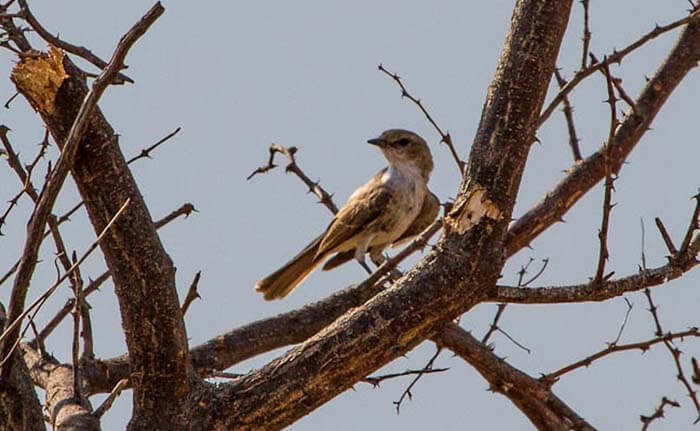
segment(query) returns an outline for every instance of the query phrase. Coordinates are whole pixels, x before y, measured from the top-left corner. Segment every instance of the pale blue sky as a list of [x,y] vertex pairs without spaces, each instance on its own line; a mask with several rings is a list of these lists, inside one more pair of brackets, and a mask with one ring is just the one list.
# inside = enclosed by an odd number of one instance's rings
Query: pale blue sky
[[[429,186],[443,201],[455,195],[459,176],[450,155],[416,107],[402,99],[394,83],[375,69],[380,62],[403,77],[410,91],[423,100],[441,126],[450,131],[460,154],[466,159],[508,26],[514,1],[448,1],[324,2],[165,2],[166,12],[128,54],[129,74],[137,84],[107,89],[100,106],[119,135],[124,154],[131,156],[181,125],[181,133],[154,154],[154,160],[138,162],[132,169],[155,219],[191,200],[201,212],[161,229],[161,237],[177,268],[178,290],[183,296],[195,272],[202,269],[201,296],[186,315],[191,346],[244,323],[298,307],[363,278],[363,270],[353,263],[333,272],[317,272],[284,301],[267,303],[253,289],[254,283],[287,259],[324,228],[331,216],[296,180],[279,169],[246,182],[246,176],[266,160],[270,142],[299,147],[298,164],[336,196],[337,205],[385,164],[381,154],[364,141],[391,127],[414,129],[430,142],[437,167]],[[653,217],[660,216],[678,243],[685,231],[698,185],[697,162],[700,155],[694,121],[698,116],[699,77],[697,69],[679,86],[623,169],[618,182],[610,234],[611,268],[618,276],[636,272],[640,256],[640,217],[647,224],[646,257],[650,267],[665,263],[665,248],[653,226]],[[304,430],[404,429],[530,429],[529,421],[503,397],[486,391],[488,385],[468,364],[444,352],[435,364],[452,370],[423,378],[397,417],[393,404],[410,380],[385,381],[378,390],[361,383],[291,427]],[[554,392],[593,425],[606,430],[639,428],[639,414],[650,414],[664,395],[683,403],[684,409],[671,410],[653,429],[690,429],[695,413],[675,374],[668,352],[658,347],[642,356],[636,352],[616,355],[563,378]],[[501,326],[533,352],[527,355],[498,333],[493,337],[497,353],[533,376],[552,370],[598,350],[615,337],[626,308],[621,297],[601,304],[508,307]],[[582,283],[595,273],[603,187],[597,185],[568,215],[507,264],[501,281],[515,284],[518,268],[530,258],[551,260],[538,284]],[[108,59],[120,36],[151,6],[146,2],[70,2],[30,1],[36,16],[51,31]],[[592,51],[599,57],[636,39],[656,23],[665,24],[686,14],[686,0],[601,2],[591,1]],[[514,216],[520,215],[550,189],[572,163],[564,120],[559,110],[537,134],[542,143],[532,147]],[[607,136],[609,114],[603,76],[593,76],[571,94],[583,154],[591,154]],[[653,291],[666,331],[698,325],[698,270],[664,288]],[[98,356],[108,357],[125,352],[116,299],[110,283],[91,298]],[[634,96],[668,51],[679,30],[653,41],[612,70]],[[33,156],[44,130],[22,97],[0,116],[12,130],[10,138],[25,160]],[[0,269],[3,273],[19,256],[29,206],[26,198],[9,218],[0,242]],[[580,61],[581,6],[576,2],[558,64],[569,78]],[[627,295],[634,305],[622,342],[632,342],[653,336],[652,323],[642,294]],[[62,228],[69,249],[83,250],[95,237],[83,212]],[[29,295],[33,298],[54,280],[53,247],[48,240]],[[497,306],[485,303],[464,316],[460,324],[481,337]],[[129,418],[130,397],[125,393],[103,419],[104,429],[121,429]],[[382,371],[420,368],[434,351],[428,342]],[[61,360],[68,360],[70,325],[65,322],[49,340],[49,347]],[[0,202],[12,198],[20,185],[7,168],[0,168]],[[58,200],[59,214],[79,199],[70,180]],[[246,372],[282,352],[274,352],[235,366],[231,372]],[[106,265],[95,255],[83,270],[84,275],[99,276]],[[46,307],[43,320],[71,294],[63,288]],[[682,343],[685,364],[700,351],[700,342]],[[14,60],[2,50],[0,66],[6,77]],[[14,93],[8,79],[0,80],[2,102]],[[0,300],[7,300],[8,284],[0,288]],[[33,38],[35,47],[46,45]]]

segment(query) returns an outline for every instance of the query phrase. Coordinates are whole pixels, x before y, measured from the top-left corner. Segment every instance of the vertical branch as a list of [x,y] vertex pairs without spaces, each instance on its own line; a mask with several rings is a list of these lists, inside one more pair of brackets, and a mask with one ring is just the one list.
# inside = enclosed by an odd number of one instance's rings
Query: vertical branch
[[589,27],[589,0],[580,0],[583,7],[584,15],[584,26],[582,40],[583,42],[582,47],[581,66],[581,70],[586,69],[589,50],[589,46],[591,37],[591,33]]
[[613,188],[613,184],[611,160],[611,151],[617,128],[619,124],[616,111],[616,103],[617,99],[614,92],[613,80],[610,73],[607,57],[603,61],[603,69],[606,79],[608,98],[605,102],[609,104],[610,108],[610,124],[609,135],[604,145],[603,153],[604,161],[605,179],[604,192],[603,213],[599,235],[600,246],[598,263],[596,273],[593,282],[596,284],[600,284],[612,274],[604,275],[606,261],[610,255],[607,246],[607,239],[610,214],[613,206],[611,203],[611,196]]
[[[81,379],[80,376],[80,348],[79,344],[80,336],[81,310],[83,305],[83,294],[82,289],[83,283],[78,266],[71,276],[73,280],[74,305],[72,310],[73,322],[72,358],[73,362],[73,389],[76,397],[80,398]],[[72,259],[74,266],[77,262],[77,256],[74,250]]]
[[[570,103],[568,96],[564,96],[562,100],[564,107],[562,110],[564,114],[566,121],[569,134],[569,142],[575,162],[579,162],[582,158],[579,147],[579,139],[578,139],[573,118],[573,109]],[[558,68],[555,68],[555,76],[561,90],[567,83],[561,74]]]

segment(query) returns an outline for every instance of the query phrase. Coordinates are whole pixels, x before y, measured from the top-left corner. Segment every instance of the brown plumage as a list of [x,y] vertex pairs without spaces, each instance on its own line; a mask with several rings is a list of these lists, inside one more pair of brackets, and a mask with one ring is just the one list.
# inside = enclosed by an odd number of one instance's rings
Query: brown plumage
[[314,240],[282,267],[256,283],[256,290],[262,292],[266,300],[282,298],[288,294],[297,286],[320,264],[332,254],[337,253],[324,267],[327,271],[353,258],[363,261],[365,253],[369,252],[373,259],[378,258],[387,246],[405,241],[422,232],[436,217],[439,207],[438,199],[426,187],[433,166],[431,154],[425,141],[413,132],[399,129],[386,130],[380,137],[367,142],[379,147],[389,162],[389,166],[377,174],[368,182],[353,193],[322,234]]

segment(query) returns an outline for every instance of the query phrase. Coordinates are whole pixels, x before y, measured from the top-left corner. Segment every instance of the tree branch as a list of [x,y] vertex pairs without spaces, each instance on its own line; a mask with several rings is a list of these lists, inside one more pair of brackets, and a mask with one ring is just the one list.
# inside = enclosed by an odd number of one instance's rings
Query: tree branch
[[498,357],[487,347],[457,325],[448,323],[434,339],[438,344],[450,349],[473,366],[490,383],[490,390],[500,393],[509,398],[527,417],[539,430],[594,430],[592,426],[585,421],[552,392],[550,387],[511,366],[504,360]]
[[[175,287],[174,268],[157,235],[148,210],[117,143],[116,135],[98,109],[90,120],[90,127],[79,147],[72,173],[94,229],[100,232],[119,203],[131,199],[130,208],[100,245],[114,282],[130,356],[131,380],[134,387],[134,407],[131,427],[155,429],[183,429],[188,422],[185,404],[189,386],[187,340]],[[20,90],[38,110],[56,142],[63,143],[66,137],[66,129],[76,116],[76,101],[85,98],[87,87],[82,74],[68,58],[64,56],[62,64],[66,77],[55,95],[51,109],[46,109],[29,89],[20,86]],[[159,2],[122,38],[111,62],[121,64],[126,51],[165,10]]]
[[[693,13],[693,18],[683,32],[669,55],[645,87],[636,101],[637,111],[626,117],[618,129],[610,151],[613,172],[618,172],[622,164],[649,128],[655,116],[681,81],[700,59],[700,11]],[[510,226],[508,235],[510,239],[506,251],[506,256],[510,256],[529,243],[542,232],[555,223],[588,191],[605,176],[605,148],[601,148],[582,162],[571,167],[562,181],[537,204]],[[611,55],[609,61],[615,61]]]
[[[434,250],[390,289],[381,293],[277,360],[214,391],[201,390],[192,401],[196,410],[193,426],[230,428],[243,430],[261,427],[272,430],[288,425],[332,398],[383,365],[409,350],[436,331],[446,322],[462,314],[478,302],[486,289],[493,287],[502,267],[503,241],[529,148],[533,140],[540,108],[554,68],[554,62],[567,24],[571,3],[559,1],[518,1],[511,29],[472,150],[466,176],[454,207],[445,220],[446,234]],[[312,369],[314,378],[303,378]],[[518,112],[510,112],[511,106],[518,106]]]

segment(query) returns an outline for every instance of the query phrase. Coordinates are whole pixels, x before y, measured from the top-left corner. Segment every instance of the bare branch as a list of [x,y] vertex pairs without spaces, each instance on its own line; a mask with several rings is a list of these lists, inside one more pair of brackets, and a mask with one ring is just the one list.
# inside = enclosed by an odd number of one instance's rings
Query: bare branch
[[653,414],[649,416],[640,415],[640,419],[643,425],[642,427],[642,431],[647,431],[652,423],[653,422],[658,419],[663,418],[665,413],[664,410],[665,407],[675,407],[677,408],[681,406],[678,402],[671,400],[664,396],[659,406],[655,410]]
[[[102,60],[86,48],[77,46],[64,41],[54,36],[41,25],[31,12],[27,4],[26,0],[18,0],[21,7],[20,15],[25,19],[41,38],[50,44],[82,58],[86,60],[101,69],[105,69],[109,64]],[[122,84],[125,82],[134,83],[133,79],[117,71],[115,78],[111,83],[116,84]],[[123,64],[118,69],[126,68]]]
[[441,137],[441,143],[444,143],[448,148],[459,169],[460,174],[464,174],[466,164],[459,156],[453,144],[449,132],[445,133],[437,124],[422,103],[421,100],[416,98],[409,93],[398,75],[388,71],[381,63],[378,67],[379,70],[394,80],[400,88],[402,93],[402,97],[406,97],[411,101],[418,106],[426,118],[435,129]]
[[656,216],[655,221],[656,225],[659,230],[663,240],[671,256],[675,256],[678,252],[674,244],[660,218]]
[[[573,109],[570,103],[568,96],[564,96],[562,100],[564,107],[562,110],[564,114],[569,134],[569,144],[571,148],[575,163],[583,159],[579,148],[579,142],[573,118]],[[561,74],[558,68],[555,69],[555,75],[560,89],[566,85],[566,81]]]
[[[614,280],[605,280],[600,284],[594,286],[590,283],[574,285],[531,288],[523,288],[508,286],[498,286],[495,292],[488,294],[485,299],[490,302],[521,303],[541,304],[552,303],[565,303],[599,301],[603,301],[629,292],[641,290],[647,287],[659,286],[677,278],[697,265],[698,261],[689,261],[681,265],[673,261],[666,265]],[[689,248],[689,254],[700,252],[700,236],[697,236]]]
[[195,276],[189,288],[184,301],[183,302],[181,309],[182,314],[185,315],[191,303],[197,298],[201,298],[197,290],[201,274],[201,271],[198,271]]
[[435,353],[429,360],[422,370],[419,371],[411,382],[403,392],[398,400],[393,402],[396,408],[397,415],[399,414],[402,403],[406,397],[411,400],[412,394],[411,390],[424,374],[431,372],[436,372],[433,368],[434,361],[435,361],[441,352],[442,348],[438,346]]
[[285,172],[292,172],[308,187],[308,191],[315,194],[319,199],[321,203],[325,206],[335,215],[339,210],[332,200],[332,195],[327,192],[316,182],[312,181],[298,166],[296,162],[295,155],[297,151],[297,147],[286,147],[272,143],[269,149],[269,158],[267,164],[256,169],[245,179],[249,180],[256,175],[261,173],[265,173],[276,167],[274,160],[275,154],[280,153],[284,155],[288,160],[288,164],[285,169]]
[[150,153],[156,149],[157,147],[166,142],[177,134],[181,129],[181,127],[177,127],[174,131],[164,137],[152,145],[146,148],[141,150],[141,151],[138,155],[133,157],[127,161],[127,164],[130,164],[142,158],[150,158]]
[[82,263],[97,247],[102,239],[112,226],[117,219],[125,212],[130,202],[126,201],[115,215],[95,241],[74,264],[70,267],[69,271],[65,272],[58,280],[41,295],[28,307],[26,307],[18,317],[11,321],[8,319],[9,323],[0,337],[0,341],[8,342],[9,338],[13,340],[18,337],[13,337],[13,333],[18,333],[18,327],[22,320],[35,308],[44,302],[66,278],[70,277],[73,273]]
[[[689,397],[692,401],[696,410],[698,416],[694,422],[697,423],[700,421],[700,403],[697,397],[697,393],[691,386],[685,374],[680,361],[681,352],[679,348],[675,347],[672,342],[673,339],[663,339],[663,343],[671,355],[673,359],[677,372],[677,378],[685,388]],[[649,289],[645,289],[644,292],[649,304],[649,310],[652,315],[656,328],[656,335],[659,337],[663,337],[663,332],[658,314],[658,309],[654,303]],[[691,332],[693,330],[697,332],[699,328],[691,328]]]
[[[366,383],[370,384],[374,387],[378,387],[382,381],[393,379],[410,375],[416,375],[437,373],[444,372],[449,370],[449,368],[434,368],[428,369],[424,368],[419,370],[407,370],[403,372],[399,373],[393,373],[376,376],[369,376],[361,380]],[[240,378],[240,375],[236,376]]]
[[[28,233],[23,253],[11,295],[8,316],[9,322],[15,322],[23,313],[25,299],[30,280],[36,264],[38,251],[44,232],[44,228],[55,200],[71,167],[81,139],[88,126],[90,119],[99,99],[106,88],[113,80],[122,68],[125,57],[130,48],[136,41],[164,11],[161,5],[157,3],[146,16],[129,31],[120,41],[109,64],[95,81],[86,96],[69,131],[62,149],[62,154],[56,167],[52,172],[45,186],[27,229]],[[4,341],[0,350],[0,357],[7,357],[19,333],[19,328],[15,327],[10,333],[3,336]],[[11,364],[2,368],[2,377],[9,376]]]
[[696,204],[687,230],[679,251],[679,256],[686,256],[689,258],[694,258],[694,256],[689,255],[688,252],[694,232],[700,228],[700,193],[699,193],[692,197],[696,200]]
[[[650,127],[654,118],[676,87],[700,59],[700,27],[697,18],[700,14],[699,10],[683,20],[683,24],[689,23],[680,36],[676,44],[653,78],[649,81],[636,100],[636,104],[639,114],[627,116],[617,130],[611,150],[613,172],[617,172],[624,161]],[[537,204],[510,226],[508,235],[511,240],[507,245],[505,256],[510,256],[517,250],[527,245],[539,234],[553,224],[561,220],[562,216],[589,190],[599,181],[605,177],[604,148],[602,148],[582,162],[571,167],[562,181]],[[614,54],[608,58],[608,62],[613,62],[620,57]],[[598,64],[596,70],[603,66]]]
[[[608,63],[620,63],[624,57],[640,47],[650,40],[679,27],[690,23],[700,16],[700,10],[695,10],[690,15],[664,26],[657,26],[637,40],[623,49],[607,55]],[[578,71],[565,87],[561,89],[558,93],[542,112],[539,121],[539,125],[542,125],[551,115],[556,107],[563,101],[563,97],[567,95],[584,79],[599,70],[603,67],[601,63],[591,65],[585,69]]]
[[[74,303],[73,299],[69,299],[42,330],[38,337],[28,343],[33,348],[37,348],[37,342],[46,339],[58,325],[70,312]],[[178,209],[161,219],[154,222],[156,229],[159,229],[177,218],[184,215],[186,218],[192,211],[196,211],[191,204],[187,203]],[[84,291],[84,296],[86,297],[98,290],[101,285],[111,277],[109,271],[105,271],[94,280],[92,279]],[[85,354],[92,352],[86,341]],[[84,304],[89,307],[87,303]],[[87,322],[85,318],[82,319]]]
[[[613,182],[611,160],[611,150],[616,131],[619,124],[616,111],[616,103],[617,99],[614,93],[612,81],[613,80],[609,70],[607,59],[603,59],[603,71],[606,78],[608,97],[606,101],[610,107],[610,122],[608,138],[604,144],[603,153],[605,176],[603,210],[601,225],[598,235],[600,243],[599,256],[596,273],[593,279],[593,284],[600,284],[607,277],[604,273],[605,269],[605,265],[609,257],[609,252],[607,246],[607,239],[610,215],[613,205],[611,202],[611,196],[613,188]],[[594,60],[596,58],[591,55]]]
[[110,409],[113,403],[127,386],[128,384],[128,379],[121,379],[115,386],[109,395],[97,409],[93,412],[93,416],[99,419],[103,416],[106,411]]
[[513,367],[503,359],[498,357],[486,346],[481,343],[467,332],[455,324],[447,324],[440,333],[432,338],[436,343],[451,350],[470,364],[489,382],[490,389],[507,397],[520,409],[537,428],[543,430],[593,430],[594,428],[583,419],[552,392],[551,388],[534,378]]
[[596,361],[611,354],[626,351],[637,350],[644,352],[656,344],[665,343],[675,339],[680,339],[692,337],[700,337],[700,333],[697,328],[692,328],[685,331],[660,335],[648,340],[636,343],[622,344],[609,343],[607,347],[590,355],[585,358],[565,366],[557,370],[542,376],[540,380],[550,385],[558,381],[560,377],[570,372],[583,367],[587,367]]
[[582,70],[586,68],[588,58],[590,39],[591,41],[591,33],[589,27],[589,0],[579,0],[582,5],[584,14],[584,26],[583,30],[582,43],[581,68]]

